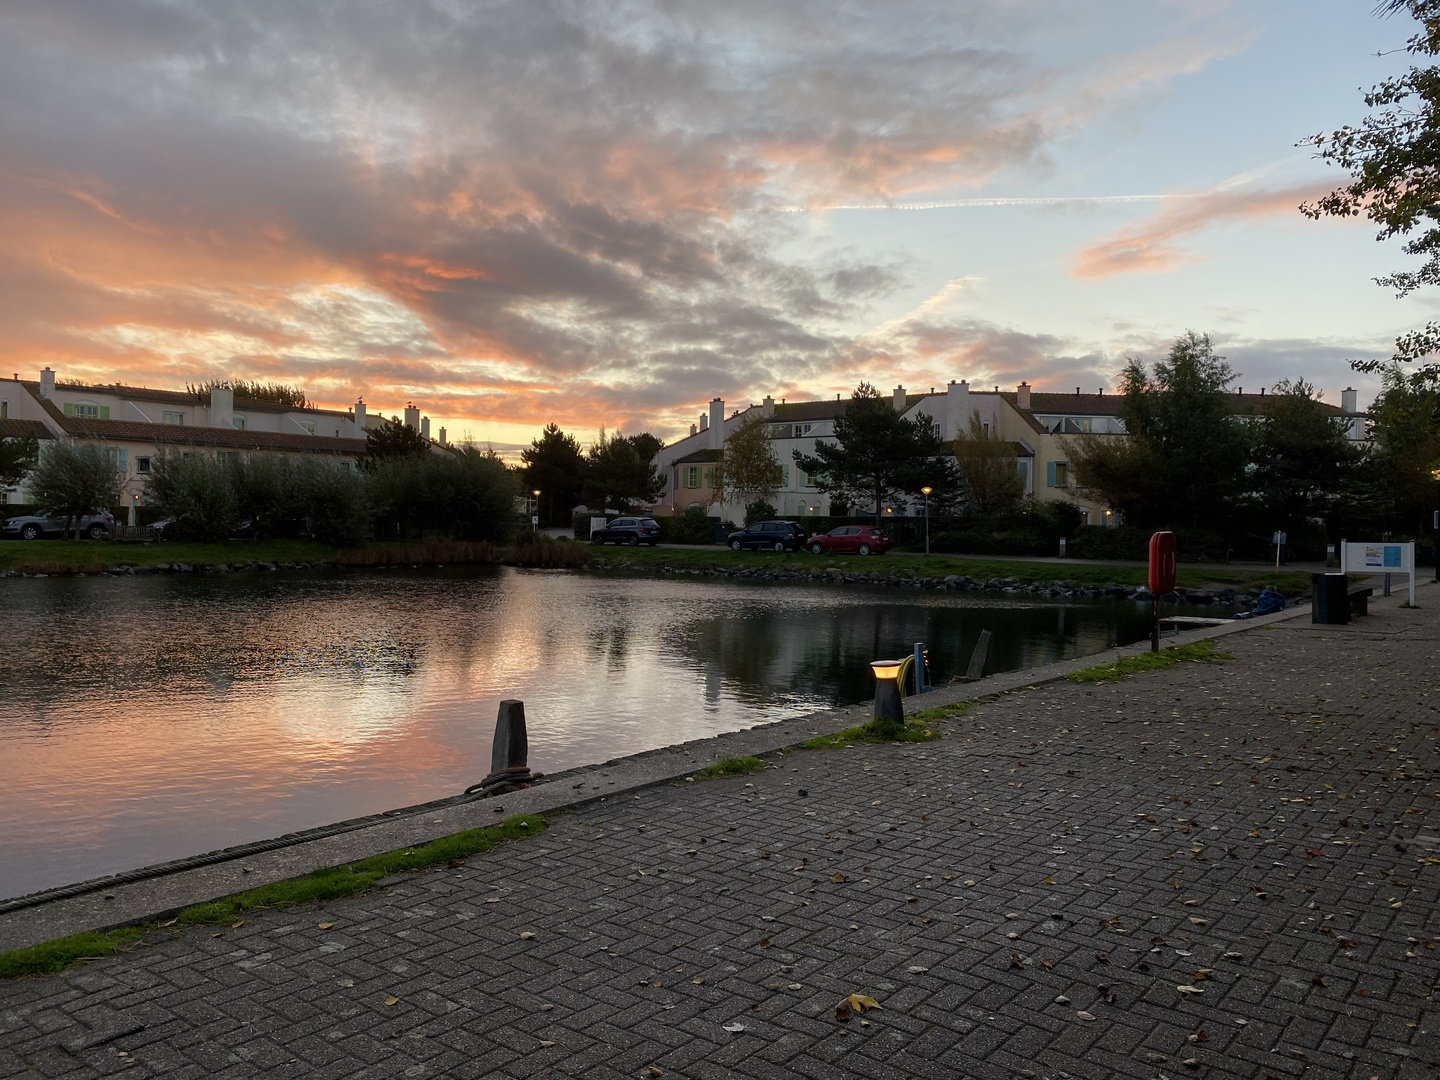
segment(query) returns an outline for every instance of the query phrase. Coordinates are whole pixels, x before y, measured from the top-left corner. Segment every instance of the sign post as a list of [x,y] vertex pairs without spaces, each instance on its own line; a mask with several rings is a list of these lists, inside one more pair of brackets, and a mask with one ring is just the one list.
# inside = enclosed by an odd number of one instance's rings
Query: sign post
[[1406,574],[1409,581],[1409,605],[1415,606],[1415,545],[1413,541],[1405,543],[1382,542],[1374,543],[1351,542],[1341,541],[1341,570],[1360,575],[1381,574],[1388,578],[1392,574]]
[[1275,546],[1276,550],[1275,559],[1275,567],[1277,574],[1280,567],[1281,557],[1281,549],[1288,539],[1286,532],[1282,531],[1274,531],[1272,538],[1272,542]]
[[1159,652],[1159,617],[1158,604],[1160,595],[1173,591],[1176,585],[1176,558],[1177,544],[1175,536],[1171,531],[1155,532],[1149,541],[1149,556],[1148,583],[1151,595],[1152,609],[1152,652]]

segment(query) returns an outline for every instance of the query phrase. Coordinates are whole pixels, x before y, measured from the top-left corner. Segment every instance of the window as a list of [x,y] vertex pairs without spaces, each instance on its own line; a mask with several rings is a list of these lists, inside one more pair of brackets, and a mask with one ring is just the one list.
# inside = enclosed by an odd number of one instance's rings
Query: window
[[714,479],[714,466],[704,468],[703,473],[705,487],[713,488],[715,486]]
[[1016,469],[1022,481],[1022,491],[1029,493],[1030,489],[1029,476],[1030,462],[1022,458],[1017,458],[1016,465]]
[[136,473],[143,475],[148,475],[152,473],[151,462],[151,458],[147,456],[141,456],[136,458]]
[[1068,463],[1061,461],[1052,461],[1047,463],[1047,485],[1052,488],[1069,486]]
[[105,452],[113,470],[118,473],[128,473],[128,452],[121,448],[105,447]]
[[108,406],[100,406],[92,403],[80,402],[66,402],[63,407],[64,414],[68,417],[91,419],[110,419],[110,410]]
[[8,418],[8,401],[0,401],[0,420]]
[[311,435],[315,435],[315,423],[306,421],[301,423],[301,427],[303,428]]
[[788,488],[790,479],[790,467],[787,465],[779,465],[777,468],[778,486],[782,488]]
[[236,415],[232,419],[232,424],[235,429],[244,431],[246,428],[246,421],[245,417]]
[[185,413],[178,411],[162,411],[162,423],[173,425],[183,426],[185,422]]
[[217,453],[217,460],[224,464],[231,465],[238,465],[242,455],[237,451],[221,451]]
[[695,489],[700,487],[701,483],[701,468],[698,466],[685,466],[683,472],[683,483],[685,488],[690,489]]
[[802,488],[813,487],[810,477],[796,465],[795,471],[796,479],[796,486]]

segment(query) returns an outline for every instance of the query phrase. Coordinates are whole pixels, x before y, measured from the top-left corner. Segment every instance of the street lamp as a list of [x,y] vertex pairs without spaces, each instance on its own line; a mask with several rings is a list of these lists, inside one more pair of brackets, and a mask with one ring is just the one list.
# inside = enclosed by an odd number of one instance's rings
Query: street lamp
[[[1440,487],[1437,487],[1437,507],[1434,517],[1434,525],[1437,533],[1435,564],[1435,581],[1440,582]],[[1440,469],[1431,470],[1432,478],[1440,485]]]
[[930,554],[930,537],[928,507],[928,496],[934,489],[929,486],[925,486],[921,488],[924,498],[925,534],[925,552],[927,556]]
[[532,514],[532,527],[538,533],[538,524],[539,518],[538,511],[539,507],[538,504],[539,496],[541,493],[539,489],[535,489],[531,491],[534,501],[534,511]]

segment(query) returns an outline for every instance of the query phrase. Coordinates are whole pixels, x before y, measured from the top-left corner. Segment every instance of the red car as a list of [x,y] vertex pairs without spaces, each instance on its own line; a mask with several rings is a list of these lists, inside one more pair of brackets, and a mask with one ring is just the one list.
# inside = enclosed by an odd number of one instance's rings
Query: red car
[[882,554],[888,550],[892,543],[891,537],[877,526],[848,525],[834,528],[830,532],[813,536],[806,545],[811,552],[817,555],[832,553],[857,553],[861,555]]

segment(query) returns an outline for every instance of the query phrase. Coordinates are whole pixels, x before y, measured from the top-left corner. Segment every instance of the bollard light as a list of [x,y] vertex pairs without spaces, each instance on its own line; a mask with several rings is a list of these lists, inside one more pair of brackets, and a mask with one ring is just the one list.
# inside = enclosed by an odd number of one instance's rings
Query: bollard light
[[904,660],[873,661],[871,667],[876,680],[876,685],[872,715],[873,722],[879,726],[904,725],[904,711],[900,681],[905,664]]

